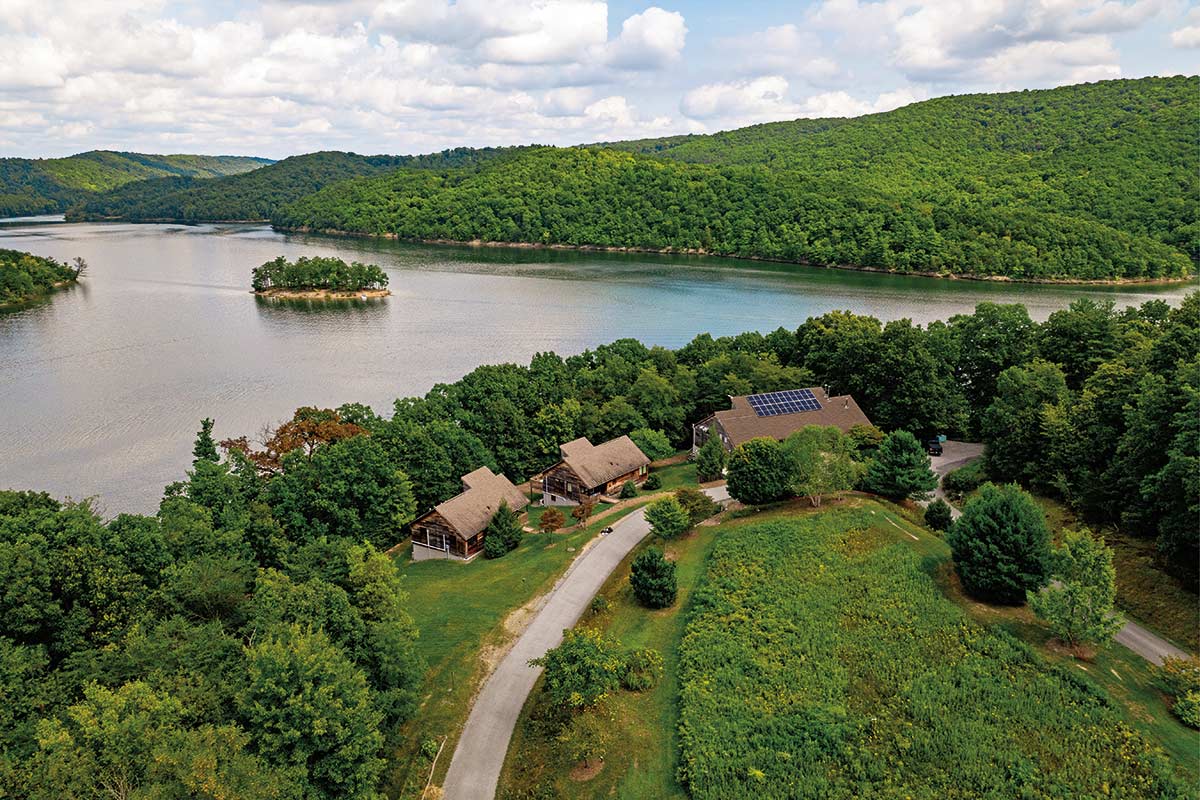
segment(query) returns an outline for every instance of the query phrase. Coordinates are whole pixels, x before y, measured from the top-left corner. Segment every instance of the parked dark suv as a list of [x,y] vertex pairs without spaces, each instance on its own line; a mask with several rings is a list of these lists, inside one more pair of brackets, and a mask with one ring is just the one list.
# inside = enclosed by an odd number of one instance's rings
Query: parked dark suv
[[941,441],[935,437],[925,442],[926,449],[929,455],[934,456],[939,456],[943,455],[943,446]]

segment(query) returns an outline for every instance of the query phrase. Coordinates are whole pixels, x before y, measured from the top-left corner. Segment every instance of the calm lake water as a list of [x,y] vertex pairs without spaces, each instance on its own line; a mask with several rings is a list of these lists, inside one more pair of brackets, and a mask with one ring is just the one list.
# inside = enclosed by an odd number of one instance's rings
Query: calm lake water
[[[1158,297],[1176,304],[1191,287],[1109,288],[1025,286],[901,277],[705,258],[420,246],[365,240],[283,235],[262,226],[205,226],[54,223],[47,221],[0,224],[0,246],[63,259],[83,256],[91,266],[83,283],[32,307],[0,314],[0,488],[34,488],[77,498],[95,495],[103,512],[154,511],[163,485],[182,476],[200,418],[214,416],[218,437],[253,434],[302,405],[333,406],[356,400],[388,413],[395,397],[424,394],[436,382],[453,381],[479,364],[517,361],[547,349],[566,355],[625,336],[676,348],[704,330],[716,335],[798,326],[805,318],[835,309],[926,322],[970,310],[981,301],[1024,302],[1038,320],[1080,296],[1113,297],[1123,306]],[[335,255],[379,264],[390,274],[393,297],[335,308],[256,300],[248,291],[250,269],[278,255]]]

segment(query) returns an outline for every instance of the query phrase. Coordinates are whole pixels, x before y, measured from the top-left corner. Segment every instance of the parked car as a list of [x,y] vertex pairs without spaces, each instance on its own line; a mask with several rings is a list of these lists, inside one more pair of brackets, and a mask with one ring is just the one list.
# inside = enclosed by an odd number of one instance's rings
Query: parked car
[[941,440],[937,438],[933,438],[925,441],[926,450],[930,456],[939,456],[943,455],[943,446]]
[[610,526],[604,528],[600,531],[600,535],[604,536],[613,532],[613,528]]

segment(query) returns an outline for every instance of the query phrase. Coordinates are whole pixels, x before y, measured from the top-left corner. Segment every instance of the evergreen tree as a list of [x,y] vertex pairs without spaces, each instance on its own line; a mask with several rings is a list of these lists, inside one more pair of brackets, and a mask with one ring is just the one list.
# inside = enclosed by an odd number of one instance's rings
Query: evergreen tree
[[676,566],[674,562],[664,558],[662,551],[651,547],[639,554],[634,560],[631,567],[630,582],[634,595],[641,604],[650,608],[666,608],[674,603],[677,591]]
[[943,499],[937,498],[927,506],[924,512],[924,518],[927,525],[934,530],[945,531],[949,529],[953,521],[952,516],[952,509]]
[[723,475],[728,455],[719,436],[714,434],[709,436],[698,450],[696,458],[698,480],[703,482],[719,480]]
[[214,420],[210,418],[204,418],[201,423],[201,428],[197,435],[193,449],[193,465],[202,460],[213,462],[219,462],[219,454],[212,435]]
[[997,486],[988,482],[982,486],[978,495],[968,502],[947,537],[957,571],[967,592],[980,599],[1009,604],[1023,603],[1027,592],[1039,590],[1046,582],[1050,559],[1050,535],[1042,511],[1030,495],[1015,485]]
[[487,558],[498,558],[517,548],[522,541],[523,533],[519,520],[518,514],[509,507],[506,501],[502,501],[498,509],[487,526],[484,536],[484,553]]
[[929,457],[914,435],[900,429],[888,435],[884,440],[875,459],[868,468],[865,480],[866,488],[870,491],[896,501],[907,499],[924,499],[937,487],[938,479],[931,469]]

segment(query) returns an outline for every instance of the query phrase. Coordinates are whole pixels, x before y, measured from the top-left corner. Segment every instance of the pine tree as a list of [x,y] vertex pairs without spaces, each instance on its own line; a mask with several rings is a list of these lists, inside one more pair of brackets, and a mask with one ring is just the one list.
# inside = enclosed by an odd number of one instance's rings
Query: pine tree
[[212,435],[214,420],[210,418],[204,418],[201,423],[201,428],[197,435],[193,449],[193,465],[202,460],[217,462],[221,459]]
[[631,567],[630,582],[634,595],[641,604],[650,608],[667,608],[675,602],[677,591],[676,564],[666,559],[661,550],[650,548],[639,554],[634,560]]
[[698,481],[705,482],[720,479],[723,475],[727,460],[727,453],[718,435],[710,435],[699,449],[696,460]]
[[517,548],[524,537],[517,513],[510,509],[507,502],[502,501],[498,509],[486,529],[484,536],[484,553],[487,558],[498,558]]
[[937,487],[938,479],[931,469],[928,455],[914,436],[907,431],[899,430],[888,435],[881,445],[877,456],[868,469],[865,482],[869,490],[895,501],[910,499],[924,500]]
[[997,486],[988,482],[982,486],[978,495],[968,503],[947,538],[958,573],[967,592],[975,597],[1000,603],[1019,604],[1025,601],[1027,592],[1039,589],[1046,583],[1050,557],[1050,535],[1041,509],[1030,495],[1015,485]]

